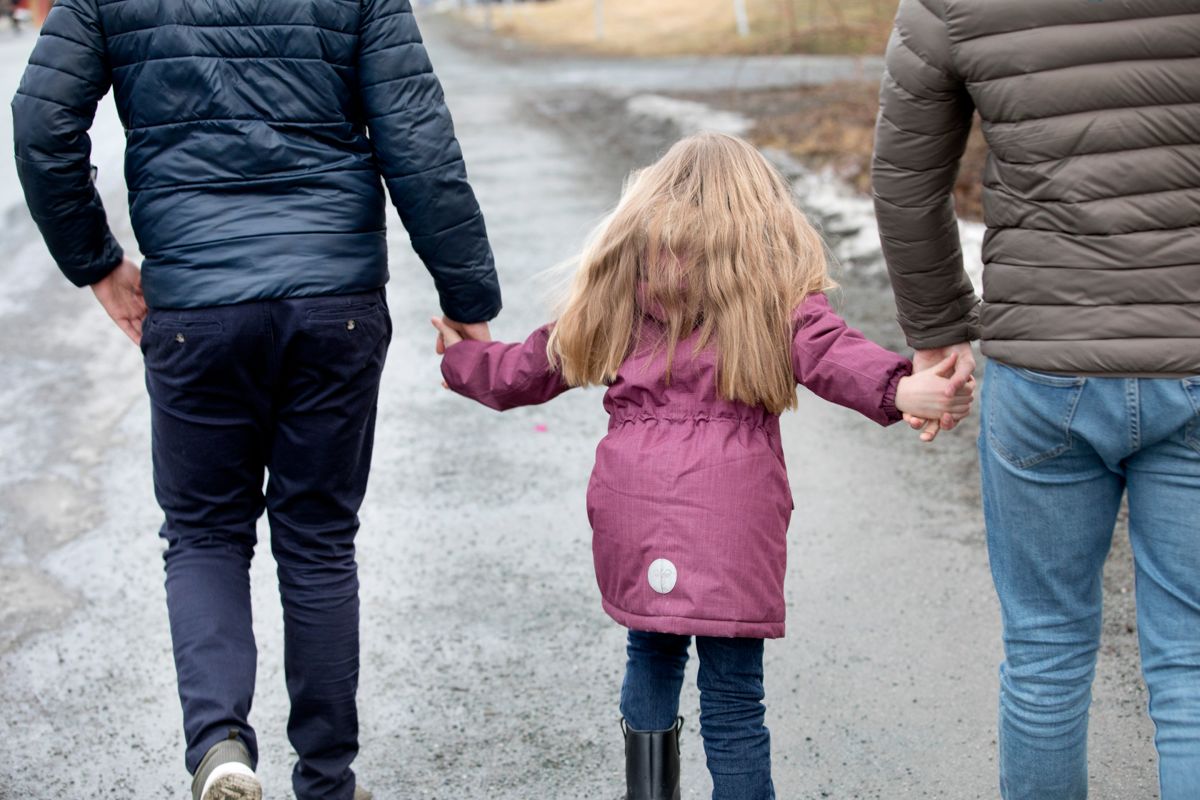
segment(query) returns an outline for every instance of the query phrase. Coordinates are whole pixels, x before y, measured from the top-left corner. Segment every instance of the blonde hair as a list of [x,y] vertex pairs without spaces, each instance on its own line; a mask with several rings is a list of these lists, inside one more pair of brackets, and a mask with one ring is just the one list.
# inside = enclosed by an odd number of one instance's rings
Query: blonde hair
[[579,266],[550,337],[547,351],[551,362],[571,386],[610,384],[638,339],[647,309],[662,322],[668,378],[678,342],[698,331],[697,352],[716,339],[718,390],[722,397],[778,413],[797,404],[791,352],[793,312],[808,295],[832,288],[822,239],[795,204],[788,183],[753,146],[734,136],[705,132],[678,141],[658,162],[633,174],[615,211],[595,230],[579,260]]

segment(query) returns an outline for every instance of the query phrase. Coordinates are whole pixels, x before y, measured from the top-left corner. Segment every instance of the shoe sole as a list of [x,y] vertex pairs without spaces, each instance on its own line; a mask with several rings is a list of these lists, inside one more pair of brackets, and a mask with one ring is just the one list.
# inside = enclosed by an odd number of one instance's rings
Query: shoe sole
[[201,800],[262,800],[262,788],[258,780],[246,775],[232,774],[218,778],[203,796]]

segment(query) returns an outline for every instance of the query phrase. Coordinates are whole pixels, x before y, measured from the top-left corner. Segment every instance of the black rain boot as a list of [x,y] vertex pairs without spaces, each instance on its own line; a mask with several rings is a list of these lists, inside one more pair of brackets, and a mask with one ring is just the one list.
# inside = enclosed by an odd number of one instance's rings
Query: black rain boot
[[629,728],[624,719],[620,721],[625,740],[627,788],[626,800],[680,800],[680,733],[684,718],[678,717],[674,726],[666,730],[654,731],[637,731]]

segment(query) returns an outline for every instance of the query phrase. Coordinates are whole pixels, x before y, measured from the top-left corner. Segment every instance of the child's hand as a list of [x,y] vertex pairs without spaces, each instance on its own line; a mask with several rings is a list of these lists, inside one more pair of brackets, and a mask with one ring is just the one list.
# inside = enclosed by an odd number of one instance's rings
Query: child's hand
[[438,337],[436,345],[436,353],[443,354],[446,348],[463,341],[463,336],[449,324],[445,318],[435,317],[431,319],[432,326],[438,331]]
[[[461,334],[448,324],[445,318],[431,317],[431,323],[438,332],[435,348],[437,354],[443,355],[447,348],[464,340]],[[448,383],[443,380],[442,383],[443,388],[449,389]]]
[[937,433],[937,426],[933,424],[947,414],[959,419],[968,415],[972,403],[974,382],[970,381],[957,392],[953,392],[950,377],[954,372],[958,357],[957,353],[953,353],[940,363],[926,370],[901,379],[897,388],[896,407],[907,416],[932,422],[924,428],[920,437],[924,442],[932,441]]

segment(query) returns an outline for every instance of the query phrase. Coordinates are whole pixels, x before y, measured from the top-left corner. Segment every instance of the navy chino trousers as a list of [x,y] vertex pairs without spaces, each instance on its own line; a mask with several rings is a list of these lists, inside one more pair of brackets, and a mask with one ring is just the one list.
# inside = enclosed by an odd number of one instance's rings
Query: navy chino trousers
[[371,460],[378,390],[392,329],[383,289],[362,294],[265,301],[202,309],[152,310],[144,323],[142,344],[152,416],[152,446],[156,497],[164,513],[166,594],[187,746],[186,765],[193,773],[209,748],[235,730],[257,763],[256,738],[248,720],[255,684],[256,648],[252,627],[249,569],[256,541],[256,520],[267,511],[283,609],[286,683],[291,701],[288,736],[299,757],[292,777],[297,800],[350,800],[355,786],[350,765],[357,752],[358,586],[354,541]]

